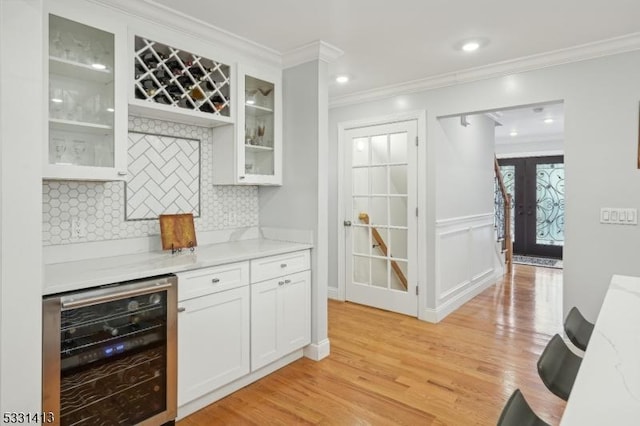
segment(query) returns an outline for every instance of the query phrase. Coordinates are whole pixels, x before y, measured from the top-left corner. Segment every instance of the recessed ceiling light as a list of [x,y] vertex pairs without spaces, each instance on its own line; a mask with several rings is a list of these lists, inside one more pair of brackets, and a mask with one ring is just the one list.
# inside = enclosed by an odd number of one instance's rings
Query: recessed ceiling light
[[349,81],[349,77],[346,75],[340,75],[336,77],[336,82],[342,84],[344,84],[348,82]]
[[545,120],[544,118],[544,123],[549,124],[554,122],[555,121],[551,118],[546,118]]
[[91,66],[95,69],[100,70],[104,70],[106,69],[106,65],[98,63],[93,63]]
[[511,131],[510,134],[510,136],[514,137],[518,135],[518,132],[516,131]]
[[475,51],[480,47],[480,43],[476,41],[471,41],[464,43],[462,46],[462,50],[466,52],[471,52]]

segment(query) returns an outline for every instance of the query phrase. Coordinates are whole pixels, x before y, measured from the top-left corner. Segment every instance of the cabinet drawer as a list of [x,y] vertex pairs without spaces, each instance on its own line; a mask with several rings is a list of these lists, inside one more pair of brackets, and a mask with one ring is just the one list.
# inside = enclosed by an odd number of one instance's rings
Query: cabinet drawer
[[236,288],[249,284],[249,266],[248,261],[230,264],[177,273],[178,279],[178,300],[181,301],[205,295]]
[[269,279],[310,269],[310,260],[309,249],[301,251],[274,256],[257,259],[251,261],[251,282],[254,283]]

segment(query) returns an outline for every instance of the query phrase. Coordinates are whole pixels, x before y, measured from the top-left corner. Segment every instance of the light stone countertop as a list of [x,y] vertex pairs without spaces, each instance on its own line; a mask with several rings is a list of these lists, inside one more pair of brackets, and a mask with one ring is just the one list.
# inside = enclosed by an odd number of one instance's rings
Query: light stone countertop
[[614,275],[607,292],[564,413],[560,424],[564,426],[604,425],[619,426],[640,424],[640,277]]
[[187,248],[180,253],[172,255],[170,251],[164,252],[151,252],[100,258],[69,262],[49,264],[44,266],[44,284],[43,295],[48,295],[148,277],[173,273],[242,261],[312,248],[313,245],[263,239],[254,239],[202,246],[198,246],[193,254]]

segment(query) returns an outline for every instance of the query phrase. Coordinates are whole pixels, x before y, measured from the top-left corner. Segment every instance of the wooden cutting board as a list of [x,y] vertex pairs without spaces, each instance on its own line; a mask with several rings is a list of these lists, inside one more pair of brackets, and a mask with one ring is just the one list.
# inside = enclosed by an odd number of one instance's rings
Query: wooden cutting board
[[193,216],[192,212],[183,214],[168,214],[159,216],[162,245],[163,250],[190,248],[197,246]]

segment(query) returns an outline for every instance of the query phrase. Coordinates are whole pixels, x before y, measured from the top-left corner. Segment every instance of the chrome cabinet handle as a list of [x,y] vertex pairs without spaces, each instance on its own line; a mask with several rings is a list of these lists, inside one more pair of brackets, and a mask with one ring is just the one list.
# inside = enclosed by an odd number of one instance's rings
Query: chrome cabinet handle
[[292,283],[291,282],[291,280],[289,279],[287,279],[283,282],[286,284]]
[[216,284],[220,282],[220,279],[218,278],[214,278],[210,281],[214,284]]
[[244,178],[245,180],[245,176],[239,176],[239,179],[243,180]]
[[178,307],[177,310],[178,313],[185,312],[186,310],[186,308],[184,307]]
[[279,265],[281,266],[279,267],[284,268],[288,266],[286,265],[288,264],[284,263]]
[[127,172],[121,170],[118,172],[118,176],[126,176],[127,174]]
[[283,281],[279,281],[278,284],[280,286],[284,285],[286,283]]

